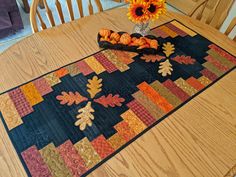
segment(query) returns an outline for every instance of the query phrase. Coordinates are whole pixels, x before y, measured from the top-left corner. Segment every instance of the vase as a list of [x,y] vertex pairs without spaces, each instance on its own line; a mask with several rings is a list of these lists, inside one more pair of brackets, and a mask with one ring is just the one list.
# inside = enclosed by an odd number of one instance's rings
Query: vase
[[139,23],[134,26],[134,30],[133,31],[134,33],[138,33],[142,35],[143,36],[145,36],[149,34],[150,32],[149,22],[145,22],[147,23]]

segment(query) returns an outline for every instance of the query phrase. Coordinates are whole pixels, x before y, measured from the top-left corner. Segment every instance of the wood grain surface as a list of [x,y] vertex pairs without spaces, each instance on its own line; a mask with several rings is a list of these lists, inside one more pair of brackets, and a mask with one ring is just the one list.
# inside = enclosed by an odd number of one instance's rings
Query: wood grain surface
[[[236,71],[234,70],[229,74],[185,105],[115,156],[94,171],[88,176],[95,177],[168,177],[216,177],[224,176],[236,163]],[[126,17],[127,9],[114,9],[108,11],[80,19],[54,28],[48,29],[33,35],[19,42],[0,55],[0,92],[2,92],[33,79],[52,70],[56,69],[64,65],[82,58],[99,50],[96,41],[96,36],[99,28],[106,27],[116,31],[125,31],[132,32],[133,25]],[[214,29],[197,21],[181,15],[173,13],[169,13],[153,24],[153,26],[160,25],[173,19],[177,19],[197,32],[236,56],[236,43]],[[0,177],[24,177],[26,174],[1,122],[0,125]]]

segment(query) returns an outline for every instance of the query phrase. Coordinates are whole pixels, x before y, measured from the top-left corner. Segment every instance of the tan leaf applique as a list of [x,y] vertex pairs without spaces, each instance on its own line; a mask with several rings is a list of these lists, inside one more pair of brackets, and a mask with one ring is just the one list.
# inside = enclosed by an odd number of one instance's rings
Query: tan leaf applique
[[171,75],[172,71],[173,71],[171,63],[170,64],[169,60],[168,58],[165,62],[161,62],[160,64],[158,73],[162,74],[163,78],[164,77],[168,75]]
[[79,126],[79,127],[81,131],[85,130],[87,126],[92,126],[92,120],[94,120],[94,115],[92,114],[94,111],[94,110],[91,105],[91,101],[90,103],[89,101],[85,107],[78,110],[79,113],[81,113],[77,115],[76,118],[78,119],[80,119],[75,122],[75,126]]
[[88,80],[89,83],[87,85],[88,89],[87,90],[90,95],[91,98],[94,98],[96,94],[100,92],[102,89],[101,90],[102,84],[102,79],[98,79],[97,75],[96,77],[95,75],[93,78]]
[[164,43],[162,48],[164,51],[163,52],[165,53],[166,57],[168,57],[175,52],[175,48],[174,45],[169,42],[165,43]]
[[153,62],[153,63],[157,61],[159,61],[165,58],[164,56],[156,55],[144,55],[140,58],[146,62]]
[[59,103],[63,105],[66,104],[69,106],[70,106],[75,103],[76,104],[78,104],[84,101],[87,101],[88,99],[84,97],[77,92],[73,93],[74,92],[70,92],[68,93],[63,91],[60,96],[59,94],[58,96],[55,98],[61,102]]

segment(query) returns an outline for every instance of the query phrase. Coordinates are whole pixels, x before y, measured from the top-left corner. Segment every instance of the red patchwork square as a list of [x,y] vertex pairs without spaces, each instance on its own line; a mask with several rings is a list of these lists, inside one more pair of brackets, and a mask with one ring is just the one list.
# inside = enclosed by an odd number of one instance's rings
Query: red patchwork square
[[114,150],[111,146],[106,140],[104,136],[102,136],[102,135],[98,137],[91,142],[92,145],[101,158],[103,159],[109,155],[114,152]]
[[85,61],[80,61],[76,63],[78,64],[77,65],[81,73],[83,73],[83,75],[86,75],[84,76],[91,74],[93,71]]
[[139,118],[142,122],[148,126],[152,125],[156,120],[156,119],[152,117],[150,113],[146,110],[147,109],[143,107],[138,101],[134,100],[127,104],[127,105]]
[[205,69],[201,71],[201,74],[206,77],[212,81],[214,81],[218,78],[217,75],[216,75],[207,69],[205,67]]
[[88,170],[87,169],[83,160],[71,142],[69,140],[62,144],[57,148],[66,165],[70,170],[72,173],[74,177],[79,177],[84,173]]
[[33,82],[36,88],[41,95],[42,96],[43,96],[53,91],[51,87],[47,81],[45,80],[47,79],[41,78],[38,79],[34,81]]
[[189,95],[176,85],[173,81],[169,80],[165,80],[167,81],[163,82],[163,85],[168,89],[182,101],[184,102],[185,101],[189,98]]
[[108,60],[104,54],[100,52],[94,55],[94,56],[101,65],[105,68],[108,73],[111,73],[117,70],[116,66]]
[[21,117],[23,117],[33,112],[34,111],[30,104],[27,100],[25,96],[21,90],[22,89],[18,88],[16,89],[15,89],[9,92],[9,95],[13,102],[17,111]]

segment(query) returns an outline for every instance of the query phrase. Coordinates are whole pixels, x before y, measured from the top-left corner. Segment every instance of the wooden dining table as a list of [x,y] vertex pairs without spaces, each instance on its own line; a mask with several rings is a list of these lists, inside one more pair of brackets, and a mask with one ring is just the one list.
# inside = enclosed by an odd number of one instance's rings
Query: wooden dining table
[[[172,114],[166,119],[160,123],[113,157],[90,174],[91,177],[159,177],[189,177],[193,176],[200,177],[224,177],[236,163],[236,70],[233,71]],[[51,28],[32,35],[22,40],[11,47],[0,55],[0,93],[8,90],[58,68],[92,54],[100,50],[97,44],[97,32],[102,28],[107,28],[117,31],[123,31],[132,32],[134,24],[127,19],[127,8],[116,8]],[[150,24],[154,27],[175,19],[194,30],[201,35],[223,48],[231,54],[236,55],[236,43],[212,27],[183,15],[172,12],[169,12],[154,23]],[[27,176],[14,148],[1,121],[0,122],[0,177],[22,177]]]

